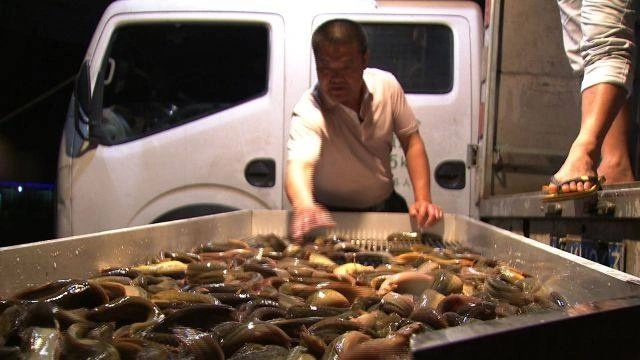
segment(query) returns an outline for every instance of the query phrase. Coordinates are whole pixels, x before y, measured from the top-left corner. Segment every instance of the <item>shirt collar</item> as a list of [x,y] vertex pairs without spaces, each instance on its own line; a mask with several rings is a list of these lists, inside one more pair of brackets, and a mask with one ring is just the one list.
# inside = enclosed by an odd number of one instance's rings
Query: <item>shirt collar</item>
[[[322,93],[318,84],[316,84],[313,91],[313,96],[317,99],[321,106],[327,109],[331,109],[338,106],[348,109],[347,107],[333,100],[326,96]],[[364,92],[360,104],[360,116],[364,115],[363,113],[365,109],[365,104],[371,101],[373,96],[369,90],[365,81],[363,84],[364,88]]]

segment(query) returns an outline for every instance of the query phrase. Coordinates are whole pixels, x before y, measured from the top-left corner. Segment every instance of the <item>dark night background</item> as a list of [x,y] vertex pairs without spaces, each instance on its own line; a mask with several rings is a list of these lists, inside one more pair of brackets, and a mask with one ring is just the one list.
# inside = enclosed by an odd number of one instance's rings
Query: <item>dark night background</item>
[[[73,87],[73,81],[82,61],[84,54],[101,14],[113,0],[0,0],[0,84],[2,88],[0,95],[0,247],[55,238],[56,181],[57,161],[61,133]],[[483,6],[485,1],[477,1]]]
[[0,83],[2,87],[0,98],[0,247],[16,244],[50,239],[55,237],[56,177],[58,150],[62,128],[73,86],[73,80],[78,70],[95,27],[102,13],[112,0],[0,0]]

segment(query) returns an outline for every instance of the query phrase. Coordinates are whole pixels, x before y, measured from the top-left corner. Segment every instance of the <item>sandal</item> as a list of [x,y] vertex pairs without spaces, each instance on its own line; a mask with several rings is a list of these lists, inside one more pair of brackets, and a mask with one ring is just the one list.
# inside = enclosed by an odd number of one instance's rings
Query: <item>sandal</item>
[[[542,188],[543,193],[546,194],[542,199],[543,202],[549,202],[571,200],[596,195],[598,191],[602,189],[602,185],[605,181],[605,177],[591,176],[582,175],[562,182],[558,180],[553,176],[550,181],[557,186],[557,193],[550,193],[549,190],[548,185],[544,185]],[[562,192],[562,185],[571,183],[572,182],[586,182],[588,181],[594,184],[591,187],[582,191],[578,191]]]

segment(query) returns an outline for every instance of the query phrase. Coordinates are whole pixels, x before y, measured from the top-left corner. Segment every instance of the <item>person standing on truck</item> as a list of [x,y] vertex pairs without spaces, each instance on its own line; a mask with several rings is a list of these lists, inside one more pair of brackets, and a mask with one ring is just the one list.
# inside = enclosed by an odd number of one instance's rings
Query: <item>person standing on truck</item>
[[575,72],[582,74],[581,97],[581,125],[579,133],[574,141],[562,166],[544,189],[550,199],[595,192],[600,189],[603,177],[610,183],[618,183],[634,181],[627,142],[630,113],[629,104],[634,72],[636,7],[638,1],[630,0],[558,0],[562,22],[564,46],[570,63]]
[[[314,228],[335,225],[328,211],[370,211],[407,212],[416,219],[419,226],[430,226],[442,218],[443,210],[431,200],[429,163],[424,143],[419,133],[417,120],[407,101],[402,87],[391,73],[367,67],[369,54],[365,30],[357,23],[346,19],[336,19],[325,22],[316,29],[312,36],[312,46],[316,62],[318,81],[316,85],[305,92],[293,109],[288,144],[288,157],[285,184],[286,193],[293,207],[291,234],[295,240],[302,241],[302,236]],[[403,197],[394,191],[390,162],[393,133],[397,136],[404,152],[416,202],[409,207]]]

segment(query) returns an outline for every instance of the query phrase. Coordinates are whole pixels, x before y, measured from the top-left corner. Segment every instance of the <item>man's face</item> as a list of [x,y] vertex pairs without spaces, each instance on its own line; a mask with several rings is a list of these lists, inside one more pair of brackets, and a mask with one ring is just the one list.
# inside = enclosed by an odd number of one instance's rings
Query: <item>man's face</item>
[[360,92],[363,82],[363,71],[367,65],[367,54],[362,54],[356,44],[330,45],[325,44],[319,47],[316,57],[316,68],[318,76],[319,85],[322,92],[331,99],[344,105],[350,107],[358,106],[360,101]]

